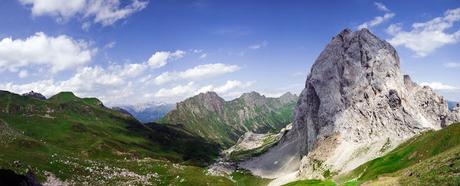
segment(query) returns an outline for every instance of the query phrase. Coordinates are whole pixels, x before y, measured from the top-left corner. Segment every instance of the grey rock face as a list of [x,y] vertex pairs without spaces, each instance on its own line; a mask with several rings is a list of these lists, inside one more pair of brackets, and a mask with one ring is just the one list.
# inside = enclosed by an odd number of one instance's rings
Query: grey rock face
[[42,100],[46,100],[46,97],[39,93],[32,91],[29,92],[22,95],[25,96],[26,96]]
[[[388,43],[379,39],[366,29],[354,32],[346,29],[332,39],[313,65],[297,104],[294,115],[293,129],[286,134],[279,144],[264,154],[240,165],[258,175],[273,178],[281,177],[293,171],[298,171],[300,177],[311,178],[321,178],[323,171],[341,172],[350,170],[365,162],[386,152],[404,140],[424,130],[431,129],[439,129],[446,125],[446,118],[449,112],[445,100],[426,87],[421,87],[410,80],[409,76],[403,76],[400,71],[400,63],[396,50]],[[319,162],[320,168],[315,168],[314,162]]]

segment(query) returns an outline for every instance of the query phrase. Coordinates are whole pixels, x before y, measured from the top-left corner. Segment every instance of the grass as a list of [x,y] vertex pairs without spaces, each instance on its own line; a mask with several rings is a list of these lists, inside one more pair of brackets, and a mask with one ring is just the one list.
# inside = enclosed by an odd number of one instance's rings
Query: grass
[[[384,156],[377,158],[366,163],[353,170],[352,172],[339,178],[339,182],[344,182],[344,180],[350,180],[355,178],[358,183],[362,183],[370,180],[374,180],[382,176],[390,176],[394,173],[405,169],[420,163],[427,161],[431,158],[441,156],[450,150],[459,148],[460,142],[460,124],[453,124],[445,128],[438,131],[428,131],[406,141]],[[439,167],[433,166],[432,169],[436,169]]]
[[408,168],[391,175],[396,177],[400,177],[399,181],[401,185],[460,185],[460,145],[457,146],[445,152],[426,160],[416,164]]
[[301,181],[297,181],[286,184],[283,186],[334,186],[337,184],[332,180],[299,180]]
[[[103,107],[97,99],[89,98],[79,98],[69,92],[60,93],[47,100],[41,100],[0,91],[0,168],[13,170],[18,173],[23,174],[30,170],[35,173],[39,181],[44,182],[49,172],[61,180],[89,185],[117,185],[121,183],[135,185],[148,183],[154,185],[236,185],[230,177],[207,176],[204,166],[217,157],[219,146],[202,139],[179,127],[166,125],[144,125],[128,115]],[[260,179],[249,174],[243,173],[237,176],[241,183],[257,183]]]

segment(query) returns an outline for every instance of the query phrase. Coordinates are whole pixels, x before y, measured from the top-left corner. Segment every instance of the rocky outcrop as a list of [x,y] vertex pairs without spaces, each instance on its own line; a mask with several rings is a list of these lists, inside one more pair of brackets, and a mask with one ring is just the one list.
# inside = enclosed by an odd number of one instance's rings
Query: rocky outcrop
[[280,143],[261,156],[240,164],[241,167],[251,170],[255,174],[265,177],[274,178],[290,175],[297,170],[297,177],[304,178],[323,178],[325,174],[338,173],[348,171],[367,161],[379,156],[388,151],[404,140],[427,129],[439,129],[447,124],[446,118],[449,114],[446,101],[443,97],[436,95],[429,87],[421,87],[411,81],[409,77],[401,75],[399,58],[395,49],[388,43],[379,39],[366,29],[354,32],[346,29],[332,39],[315,62],[307,79],[305,86],[296,105],[293,124],[293,129],[284,136]]
[[292,121],[292,115],[297,97],[289,93],[285,94],[279,98],[272,98],[266,97],[256,92],[243,93],[240,97],[230,101],[226,101],[220,97],[214,92],[209,92],[205,93],[201,93],[182,102],[177,103],[176,108],[170,112],[162,119],[157,122],[164,123],[174,124],[182,126],[187,130],[210,141],[220,143],[225,149],[235,144],[239,137],[246,132],[252,132],[261,133],[272,132],[276,133]]
[[279,141],[284,135],[288,131],[292,128],[292,124],[288,124],[285,128],[281,129],[278,133],[268,133],[260,134],[251,132],[247,132],[238,139],[237,143],[228,149],[224,150],[222,153],[226,160],[234,161],[238,161],[255,156],[264,152],[274,145],[279,142]]
[[46,97],[39,93],[32,91],[29,92],[22,95],[25,96],[26,96],[42,100],[46,100]]

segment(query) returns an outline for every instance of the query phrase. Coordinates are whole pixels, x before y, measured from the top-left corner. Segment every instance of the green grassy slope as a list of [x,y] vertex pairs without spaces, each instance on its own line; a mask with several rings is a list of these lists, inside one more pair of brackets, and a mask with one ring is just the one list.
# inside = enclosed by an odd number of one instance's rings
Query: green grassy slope
[[358,183],[363,183],[370,180],[373,180],[379,177],[400,177],[399,182],[407,184],[410,183],[418,183],[424,185],[422,179],[427,183],[433,180],[433,184],[440,180],[439,183],[443,182],[447,183],[449,182],[459,184],[460,168],[460,125],[458,122],[438,131],[428,131],[408,140],[386,155],[368,162],[360,166],[348,174],[338,179],[341,182],[355,178]]
[[283,185],[284,186],[334,186],[336,185],[334,181],[330,180],[299,180],[301,181],[297,181],[293,182]]
[[205,93],[188,99],[178,104],[176,109],[167,114],[165,117],[158,121],[158,123],[166,123],[180,125],[189,131],[210,141],[219,143],[226,149],[235,143],[241,135],[247,131],[251,131],[261,133],[271,132],[276,133],[292,121],[293,112],[295,105],[296,99],[292,98],[287,102],[283,102],[278,98],[267,98],[257,93],[248,93],[237,99],[230,101],[225,101],[214,93]]
[[[73,183],[84,183],[92,185],[102,185],[122,183],[164,185],[204,185],[208,184],[223,185],[234,185],[230,178],[207,176],[202,166],[217,156],[218,146],[207,142],[178,127],[163,125],[143,125],[128,115],[104,107],[100,101],[94,98],[79,98],[69,92],[60,93],[47,100],[42,100],[0,91],[0,168],[11,169],[22,174],[31,169],[42,183],[50,173],[60,179]],[[247,180],[258,180],[254,176],[242,175]]]

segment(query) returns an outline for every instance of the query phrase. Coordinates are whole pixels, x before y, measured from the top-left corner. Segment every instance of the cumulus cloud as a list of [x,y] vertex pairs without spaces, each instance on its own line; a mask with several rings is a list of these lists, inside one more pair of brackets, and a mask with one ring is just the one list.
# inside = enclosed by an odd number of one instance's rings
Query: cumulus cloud
[[165,98],[182,97],[192,95],[195,91],[196,90],[194,82],[189,82],[188,84],[184,85],[180,85],[167,89],[169,88],[162,88],[156,92],[154,96],[160,98]]
[[51,68],[52,73],[80,66],[90,62],[97,49],[91,49],[87,42],[77,40],[65,35],[60,35],[56,37],[48,36],[42,32],[39,32],[34,35],[24,39],[3,38],[0,42],[0,70],[5,69],[11,70],[32,65],[45,65]]
[[187,70],[178,72],[175,71],[171,72],[165,72],[154,78],[153,81],[155,84],[160,85],[169,82],[183,79],[188,80],[196,80],[200,79],[213,77],[228,73],[234,72],[240,69],[240,67],[236,65],[228,65],[220,63],[215,63],[213,64],[209,64],[199,65]]
[[85,21],[82,27],[84,30],[89,28],[91,23],[87,20],[106,26],[111,25],[118,21],[127,17],[134,13],[144,9],[148,3],[147,1],[133,0],[129,3],[123,6],[121,4],[119,0],[68,0],[64,1],[60,0],[18,0],[21,4],[30,8],[33,16],[40,16],[47,15],[55,17],[60,22],[65,21],[75,16],[79,16],[80,19]]
[[50,96],[53,95],[62,90],[61,88],[57,86],[53,80],[40,80],[42,81],[37,81],[29,83],[21,84],[16,84],[12,82],[4,83],[0,83],[0,89],[2,90],[6,90],[11,91],[17,93],[23,93],[30,92],[31,90],[42,93],[42,94],[46,96]]
[[234,80],[228,80],[225,84],[215,87],[217,86],[211,85],[205,86],[201,88],[196,92],[201,93],[212,91],[215,92],[219,94],[223,94],[227,93],[231,90],[237,89],[240,88],[246,88],[251,86],[255,82],[248,82],[244,83],[240,81]]
[[149,58],[147,62],[150,66],[152,68],[159,68],[165,66],[168,62],[176,60],[182,58],[185,54],[185,52],[181,50],[176,50],[175,52],[163,51],[156,52]]
[[217,93],[221,96],[227,98],[234,98],[242,94],[249,87],[254,83],[253,81],[247,82],[243,82],[235,80],[227,80],[224,84],[220,85],[210,85],[200,86],[193,81],[183,85],[177,85],[170,88],[162,88],[155,93],[153,97],[158,99],[162,99],[172,101],[179,101],[184,99],[198,94],[207,92],[212,91]]
[[358,29],[366,28],[370,28],[381,24],[386,21],[394,17],[395,15],[395,13],[391,12],[384,4],[377,2],[374,3],[378,10],[385,12],[386,13],[382,16],[377,16],[372,19],[372,20],[365,22],[358,26]]
[[266,47],[268,45],[268,41],[261,41],[263,42],[259,43],[249,46],[248,48],[254,50],[260,49]]
[[424,86],[428,86],[435,90],[445,91],[460,90],[460,88],[450,85],[445,84],[440,82],[422,82],[420,85]]
[[416,23],[412,24],[412,29],[409,31],[404,31],[400,24],[394,24],[389,27],[386,31],[393,37],[388,40],[392,45],[397,46],[403,46],[415,52],[416,56],[423,57],[428,55],[428,54],[441,47],[448,44],[453,44],[458,42],[460,38],[460,30],[451,33],[447,32],[453,27],[456,22],[460,21],[460,7],[455,9],[447,10],[442,17],[437,17],[433,19],[426,22]]
[[[12,82],[0,84],[0,89],[7,90],[19,93],[24,93],[32,90],[43,94],[46,96],[51,96],[62,91],[71,91],[80,96],[96,96],[102,99],[108,103],[122,102],[128,97],[134,95],[132,81],[136,77],[140,75],[143,70],[147,68],[144,64],[126,64],[124,65],[112,65],[106,68],[103,68],[99,66],[81,68],[71,77],[65,80],[60,81],[56,81],[52,79],[36,81],[34,82],[22,84],[16,84]],[[136,87],[136,91],[141,91],[142,87]]]

